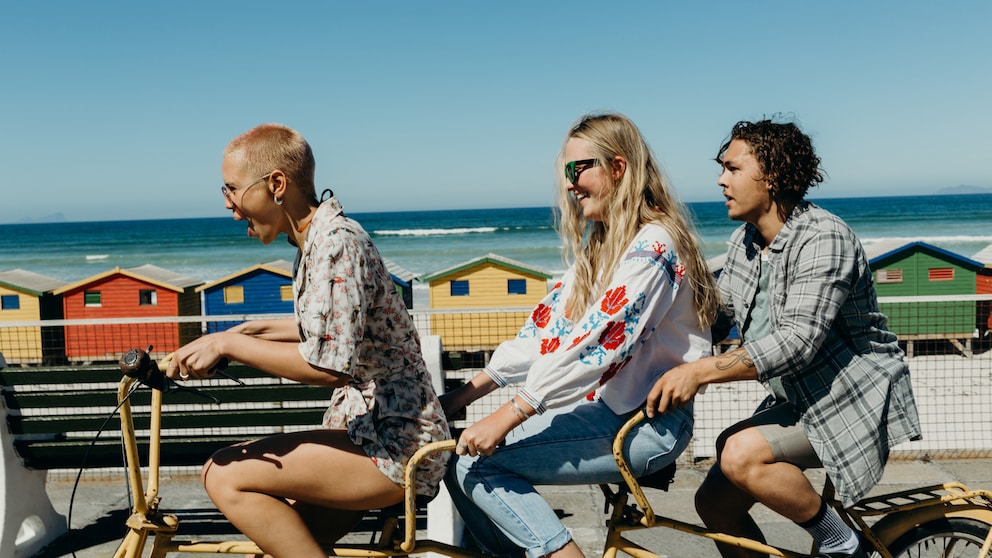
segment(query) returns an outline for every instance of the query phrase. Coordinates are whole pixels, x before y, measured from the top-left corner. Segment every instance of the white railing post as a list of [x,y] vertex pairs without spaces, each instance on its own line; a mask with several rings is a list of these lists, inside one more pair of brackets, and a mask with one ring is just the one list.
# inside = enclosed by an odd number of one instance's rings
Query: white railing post
[[[4,420],[0,430],[0,499],[0,557],[27,558],[63,534],[67,529],[66,518],[58,513],[52,505],[46,490],[47,470],[28,470],[14,450],[13,438],[6,425],[9,411],[4,403],[2,407]],[[0,353],[0,369],[6,368],[6,362]]]
[[[432,540],[454,545],[460,545],[464,529],[464,523],[457,511],[445,485],[441,483],[437,496],[427,505],[427,537]],[[432,335],[421,336],[422,352],[436,392],[440,394],[444,392],[444,385],[445,375],[442,364],[442,349],[440,336]],[[438,558],[443,555],[435,553],[426,553],[430,558]]]

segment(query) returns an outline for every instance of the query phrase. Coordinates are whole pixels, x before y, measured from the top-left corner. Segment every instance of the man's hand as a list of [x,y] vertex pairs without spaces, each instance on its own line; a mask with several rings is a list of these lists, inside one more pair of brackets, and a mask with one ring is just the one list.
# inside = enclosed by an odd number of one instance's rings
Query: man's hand
[[646,413],[648,417],[654,417],[656,413],[662,414],[672,409],[680,408],[690,403],[697,393],[700,386],[695,369],[703,361],[697,361],[680,365],[667,371],[656,382],[647,396]]
[[744,346],[720,355],[706,357],[696,361],[682,364],[665,372],[652,388],[647,398],[646,415],[653,418],[656,412],[663,413],[672,408],[678,408],[689,403],[702,386],[712,383],[757,379],[757,372],[754,364]]

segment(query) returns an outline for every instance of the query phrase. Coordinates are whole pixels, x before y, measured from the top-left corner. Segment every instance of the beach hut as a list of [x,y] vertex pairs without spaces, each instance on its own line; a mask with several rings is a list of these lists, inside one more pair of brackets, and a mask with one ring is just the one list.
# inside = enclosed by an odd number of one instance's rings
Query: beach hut
[[[203,316],[215,316],[258,314],[292,314],[294,305],[292,286],[292,263],[285,260],[276,260],[253,266],[196,288],[196,292],[200,293]],[[236,319],[231,321],[211,321],[206,323],[206,329],[208,333],[225,330],[244,321]]]
[[[0,272],[0,323],[9,324],[16,322],[35,322],[43,320],[59,320],[63,318],[61,298],[52,292],[64,286],[66,282],[22,269]],[[64,339],[62,326],[34,326],[0,327],[0,350],[9,364],[61,364],[64,358]]]
[[[975,254],[972,259],[984,265],[976,274],[976,294],[983,295],[992,295],[992,243],[989,246]],[[977,306],[979,330],[979,336],[982,338],[992,338],[992,301],[986,300],[980,300]]]
[[[544,270],[490,253],[421,278],[429,285],[431,310],[458,310],[448,313],[431,313],[431,334],[441,335],[443,347],[449,351],[481,351],[493,349],[500,343],[514,336],[527,318],[531,309],[548,293],[548,284],[551,274]],[[493,313],[472,311],[482,309],[515,309],[519,311]]]
[[387,271],[390,275],[393,282],[396,286],[398,292],[402,298],[407,309],[413,309],[413,282],[418,278],[415,274],[390,260],[383,258],[384,263]]
[[97,324],[67,325],[65,332],[66,357],[72,362],[116,360],[128,349],[152,347],[156,358],[176,350],[180,346],[199,335],[200,324],[196,322],[165,323],[157,322],[154,318],[201,315],[199,297],[195,290],[203,281],[147,264],[139,267],[114,269],[59,288],[53,293],[62,295],[64,315],[67,320],[96,320]]
[[[875,286],[879,297],[924,297],[916,301],[883,302],[880,309],[889,317],[889,328],[908,344],[907,353],[912,353],[912,341],[941,339],[948,341],[966,355],[971,354],[971,342],[976,333],[977,325],[976,303],[973,296],[969,299],[953,300],[954,295],[975,295],[978,273],[984,266],[976,261],[923,242],[913,242],[869,259],[869,265],[875,276]],[[942,297],[928,300],[925,297]]]

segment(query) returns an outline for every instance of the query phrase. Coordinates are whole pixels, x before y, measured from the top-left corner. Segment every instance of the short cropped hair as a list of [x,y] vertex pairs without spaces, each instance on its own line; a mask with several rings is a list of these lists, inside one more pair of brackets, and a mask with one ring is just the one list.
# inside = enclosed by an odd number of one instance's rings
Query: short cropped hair
[[756,160],[762,173],[762,179],[767,180],[771,186],[771,195],[776,201],[794,205],[803,199],[810,188],[824,181],[824,176],[820,167],[821,161],[815,152],[810,137],[802,132],[796,124],[790,122],[780,123],[767,119],[755,122],[739,121],[733,128],[729,138],[721,147],[715,160],[721,164],[724,154],[733,140],[740,140],[747,144]]
[[281,124],[270,123],[257,126],[240,135],[230,142],[225,151],[225,156],[237,157],[246,172],[254,176],[262,176],[277,169],[283,171],[292,183],[308,198],[315,198],[315,159],[309,143],[296,131]]

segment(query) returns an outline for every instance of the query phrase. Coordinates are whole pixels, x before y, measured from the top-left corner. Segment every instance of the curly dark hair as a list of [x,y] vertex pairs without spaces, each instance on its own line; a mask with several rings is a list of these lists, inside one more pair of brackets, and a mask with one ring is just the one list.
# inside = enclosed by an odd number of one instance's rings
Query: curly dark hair
[[739,121],[733,128],[729,138],[721,147],[715,160],[721,164],[724,154],[733,140],[741,140],[748,145],[758,164],[764,177],[772,186],[771,196],[782,205],[795,206],[804,198],[809,188],[817,185],[824,180],[823,172],[820,168],[820,158],[816,155],[810,138],[791,122],[779,123],[766,119],[755,122]]

